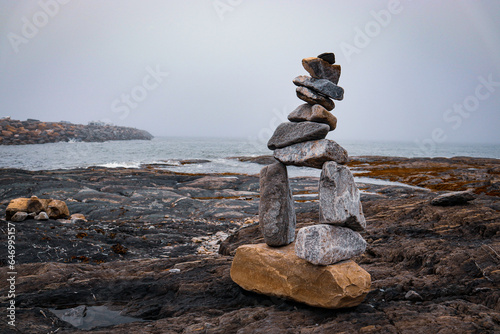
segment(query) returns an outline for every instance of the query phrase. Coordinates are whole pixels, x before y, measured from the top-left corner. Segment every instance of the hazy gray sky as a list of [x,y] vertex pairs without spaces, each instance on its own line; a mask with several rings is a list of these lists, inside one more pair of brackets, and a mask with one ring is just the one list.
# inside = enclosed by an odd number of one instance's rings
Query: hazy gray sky
[[500,142],[500,1],[449,0],[445,1],[339,1],[201,0],[182,1],[156,0],[60,0],[22,1],[0,0],[0,115],[19,119],[34,118],[47,121],[65,120],[77,123],[99,120],[146,129],[155,135],[186,136],[237,136],[251,138],[267,138],[288,113],[302,103],[296,96],[292,78],[308,73],[301,67],[301,59],[327,51],[334,52],[343,72],[338,84],[345,89],[345,99],[337,103],[333,113],[338,117],[338,128],[327,137],[332,139],[405,140],[424,144],[446,142]]

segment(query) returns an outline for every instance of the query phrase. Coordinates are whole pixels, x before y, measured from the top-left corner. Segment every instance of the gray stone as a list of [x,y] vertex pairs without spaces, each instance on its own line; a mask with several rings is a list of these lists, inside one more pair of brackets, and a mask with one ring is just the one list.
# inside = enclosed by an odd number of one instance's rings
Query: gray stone
[[298,257],[316,265],[330,265],[341,261],[350,259],[363,253],[366,248],[366,242],[360,234],[348,228],[323,224],[319,224],[301,228],[298,233],[295,243],[295,252]]
[[338,163],[343,164],[348,161],[348,152],[334,141],[326,139],[321,140],[309,141],[288,146],[274,151],[274,157],[278,160],[287,165],[291,165],[309,167],[321,169],[326,161],[334,161]]
[[308,121],[327,124],[330,126],[330,131],[335,130],[337,123],[337,118],[319,104],[313,105],[307,103],[301,105],[288,115],[288,120],[295,122],[299,122]]
[[359,191],[356,185],[352,174],[348,167],[340,165],[332,161],[324,163],[320,179],[319,190],[319,215],[321,224],[328,224],[347,227],[360,232],[366,228],[366,223],[361,204]]
[[335,57],[334,53],[323,53],[319,55],[318,54],[318,58],[320,58],[324,60],[330,64],[334,64],[335,62]]
[[289,184],[286,166],[279,161],[263,168],[260,173],[260,190],[259,221],[260,227],[264,237],[265,242],[270,246],[282,246],[290,244],[294,241],[295,235],[296,218],[292,194]]
[[326,79],[318,79],[312,78],[308,76],[301,75],[296,77],[293,81],[294,85],[306,87],[316,92],[336,100],[342,100],[344,93],[344,89],[341,87],[334,84],[330,81]]
[[309,57],[311,58],[306,58],[302,60],[302,64],[304,68],[313,78],[320,79],[325,79],[329,80],[335,84],[338,84],[341,72],[341,68],[340,65],[334,65],[330,64],[326,61],[320,58],[314,57]]
[[38,215],[33,218],[36,220],[49,220],[49,217],[47,213],[42,211]]
[[280,124],[276,129],[273,135],[270,139],[267,145],[269,149],[274,150],[277,148],[281,148],[292,145],[297,143],[325,138],[329,131],[330,127],[325,124],[310,122],[293,123],[289,122],[285,122]]
[[475,199],[475,194],[468,190],[469,191],[461,191],[448,193],[440,195],[431,200],[431,204],[435,206],[448,206],[461,205],[465,204],[469,201]]
[[16,212],[11,218],[10,220],[14,222],[21,222],[27,219],[28,218],[28,214],[27,212],[23,212],[19,211],[21,212]]
[[296,91],[297,97],[306,102],[312,105],[319,104],[329,111],[334,109],[335,105],[333,101],[332,100],[328,98],[318,94],[312,90],[306,87],[300,86],[296,88]]

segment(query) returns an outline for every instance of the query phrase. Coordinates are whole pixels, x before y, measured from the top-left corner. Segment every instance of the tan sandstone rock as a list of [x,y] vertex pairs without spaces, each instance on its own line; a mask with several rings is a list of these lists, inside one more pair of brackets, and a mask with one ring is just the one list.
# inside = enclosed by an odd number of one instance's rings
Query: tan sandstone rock
[[338,84],[341,72],[341,68],[340,65],[334,65],[330,64],[326,61],[320,58],[314,57],[310,57],[302,60],[302,64],[305,70],[309,72],[312,77],[318,79],[325,79],[330,80],[333,84]]
[[27,212],[29,198],[18,198],[10,201],[6,209],[6,219],[9,220],[13,217],[15,213],[20,212]]
[[357,306],[362,302],[370,290],[371,282],[370,274],[352,261],[346,261],[327,266],[317,266],[297,257],[294,251],[294,243],[287,246],[276,248],[270,247],[265,244],[244,245],[239,247],[236,252],[231,269],[231,277],[233,281],[246,290],[277,297],[290,299],[313,306],[333,309]]
[[37,196],[33,196],[28,200],[27,204],[27,208],[26,212],[32,213],[36,213],[37,214],[44,210],[44,205]]
[[288,119],[293,122],[300,122],[307,121],[323,123],[330,125],[330,131],[332,131],[336,128],[337,124],[337,118],[329,112],[323,107],[321,105],[317,104],[313,106],[307,103],[301,105],[288,115]]
[[48,204],[47,213],[51,219],[67,218],[70,216],[68,207],[67,206],[65,202],[60,200],[53,200]]
[[48,199],[40,199],[35,196],[30,197],[32,198],[17,198],[10,201],[8,206],[6,209],[6,219],[9,220],[18,212],[33,213],[37,215],[41,212],[46,212],[51,219],[65,218],[69,217],[69,211],[65,202],[64,201]]
[[73,214],[72,214],[70,218],[73,220],[74,219],[76,219],[81,220],[86,222],[87,221],[86,217],[83,214],[77,213]]

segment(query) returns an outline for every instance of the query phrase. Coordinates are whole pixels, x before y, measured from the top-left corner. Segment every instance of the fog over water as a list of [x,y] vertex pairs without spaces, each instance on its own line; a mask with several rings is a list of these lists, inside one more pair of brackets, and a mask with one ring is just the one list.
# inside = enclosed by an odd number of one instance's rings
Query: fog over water
[[216,0],[173,1],[157,0],[72,0],[13,1],[0,0],[0,115],[22,120],[32,118],[48,121],[64,120],[84,124],[92,120],[101,120],[119,125],[138,127],[159,136],[206,137],[237,137],[264,142],[293,109],[302,103],[295,95],[294,76],[307,74],[301,65],[301,59],[329,51],[334,52],[343,72],[338,84],[346,90],[344,100],[337,102],[333,113],[338,117],[338,128],[327,137],[334,140],[403,141],[412,143],[416,150],[436,155],[442,145],[457,143],[500,143],[500,1],[446,0],[437,2],[400,0],[380,1]]

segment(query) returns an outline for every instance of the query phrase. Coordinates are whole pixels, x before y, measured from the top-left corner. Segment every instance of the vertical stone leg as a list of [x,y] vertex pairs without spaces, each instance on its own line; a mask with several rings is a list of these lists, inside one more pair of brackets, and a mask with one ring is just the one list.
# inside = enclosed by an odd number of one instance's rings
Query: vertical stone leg
[[352,174],[346,166],[340,165],[332,161],[324,163],[320,179],[319,190],[319,208],[320,224],[328,224],[347,227],[359,232],[366,228],[366,222],[361,205],[359,191],[356,185]]
[[265,242],[270,246],[282,246],[287,245],[293,242],[295,238],[295,233],[296,219],[292,195],[289,184],[286,166],[282,162],[277,162],[263,168],[260,173],[260,196],[259,215],[260,227],[264,237]]

